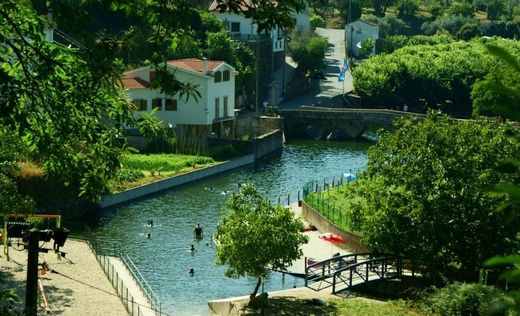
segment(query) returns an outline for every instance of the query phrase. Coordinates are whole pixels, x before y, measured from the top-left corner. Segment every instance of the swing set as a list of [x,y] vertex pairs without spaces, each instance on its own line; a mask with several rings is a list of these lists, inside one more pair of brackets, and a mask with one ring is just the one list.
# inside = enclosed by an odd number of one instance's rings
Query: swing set
[[[47,220],[47,230],[42,232],[40,239],[43,241],[50,241],[51,236],[55,241],[54,251],[58,252],[58,257],[60,257],[59,251],[59,247],[64,245],[64,243],[68,235],[68,231],[65,229],[61,229],[61,215],[47,214],[6,214],[4,217],[4,224],[1,233],[3,244],[3,251],[9,261],[9,254],[10,238],[23,238],[34,225],[30,219],[38,219]],[[52,219],[55,223],[55,230],[51,231],[49,227]]]

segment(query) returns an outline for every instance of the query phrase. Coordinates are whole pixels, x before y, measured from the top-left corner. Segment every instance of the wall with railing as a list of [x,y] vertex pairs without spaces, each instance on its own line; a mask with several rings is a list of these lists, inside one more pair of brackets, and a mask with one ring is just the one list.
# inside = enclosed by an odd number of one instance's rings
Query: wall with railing
[[361,241],[361,236],[350,230],[350,219],[343,210],[327,198],[329,190],[339,189],[339,186],[355,180],[358,169],[354,173],[351,169],[350,172],[342,175],[325,178],[321,180],[316,180],[306,183],[303,188],[302,216],[309,222],[316,226],[321,231],[333,232],[343,237],[346,242],[346,246],[352,250],[358,252],[365,252],[371,250]]
[[[67,227],[78,226],[72,231],[81,231],[81,234],[73,234],[71,237],[84,240],[89,246],[106,275],[129,314],[135,316],[162,315],[161,302],[139,270],[130,258],[124,252],[124,251],[115,245],[111,245],[104,243],[99,243],[88,227],[81,229],[81,225],[75,224],[67,223]],[[137,285],[137,290],[141,292],[144,298],[138,298],[139,293],[136,293],[136,289],[129,284],[131,281],[124,277],[125,267],[129,276],[134,280]],[[116,267],[117,260],[121,263],[122,267]]]

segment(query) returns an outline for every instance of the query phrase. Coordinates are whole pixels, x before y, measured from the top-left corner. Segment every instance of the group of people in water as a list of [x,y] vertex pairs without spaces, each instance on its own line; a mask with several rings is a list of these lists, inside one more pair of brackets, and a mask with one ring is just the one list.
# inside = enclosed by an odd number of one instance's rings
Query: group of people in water
[[[200,223],[199,223],[197,224],[196,224],[193,230],[194,238],[197,240],[202,240],[203,238],[203,229]],[[195,248],[194,244],[191,244],[189,250],[190,253],[193,254],[198,251]],[[152,221],[151,219],[147,221],[147,226],[151,228],[154,226],[153,219]],[[188,275],[192,276],[196,273],[195,272],[194,268],[190,268],[188,271]],[[151,238],[151,231],[146,234],[147,239]],[[206,245],[209,246],[209,244],[207,241]]]

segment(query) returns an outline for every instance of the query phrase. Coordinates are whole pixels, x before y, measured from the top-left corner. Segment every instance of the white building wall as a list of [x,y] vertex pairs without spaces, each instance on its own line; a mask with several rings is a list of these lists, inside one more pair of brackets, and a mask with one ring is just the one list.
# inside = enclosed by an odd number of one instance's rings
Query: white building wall
[[[218,119],[224,119],[224,97],[227,97],[227,118],[234,118],[235,97],[234,93],[235,89],[235,77],[234,70],[226,66],[221,66],[217,71],[230,70],[230,80],[214,83],[214,76],[205,76],[187,73],[180,70],[176,71],[176,76],[180,81],[196,85],[201,96],[197,100],[192,95],[186,102],[186,96],[180,97],[178,94],[174,96],[168,96],[164,93],[160,93],[160,90],[147,88],[145,89],[133,89],[127,91],[127,96],[133,100],[139,99],[143,99],[147,101],[147,112],[150,112],[152,108],[152,100],[158,98],[162,99],[161,110],[156,112],[157,118],[165,122],[171,124],[174,128],[178,124],[211,125],[216,117],[215,106],[215,99],[219,97],[219,115]],[[150,80],[150,70],[147,68],[130,73],[129,77],[138,77],[146,81]],[[165,101],[167,98],[177,100],[177,111],[165,110]],[[137,111],[135,115],[137,119],[141,112]]]
[[346,44],[353,52],[355,56],[359,56],[359,47],[356,45],[361,42],[367,38],[371,38],[374,42],[374,47],[372,53],[373,55],[375,52],[375,42],[379,37],[379,26],[372,25],[360,20],[358,20],[348,24],[345,28],[345,34]]

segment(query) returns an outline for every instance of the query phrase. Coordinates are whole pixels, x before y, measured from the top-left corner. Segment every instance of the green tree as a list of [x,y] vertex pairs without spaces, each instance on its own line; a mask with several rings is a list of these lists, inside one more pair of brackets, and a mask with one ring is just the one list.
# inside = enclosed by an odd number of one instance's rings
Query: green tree
[[398,0],[397,4],[398,16],[400,19],[407,18],[414,16],[418,11],[419,9],[419,4],[417,0]]
[[474,16],[475,8],[471,3],[463,2],[454,2],[448,9],[448,13],[451,15],[455,16],[472,17]]
[[488,49],[492,51],[495,55],[502,56],[500,66],[497,67],[484,78],[473,85],[471,95],[473,102],[473,115],[494,115],[499,114],[514,120],[520,120],[520,63],[516,57],[501,46],[493,45],[487,45]]
[[323,71],[325,65],[324,61],[328,40],[318,36],[314,36],[308,39],[304,38],[291,41],[289,45],[289,50],[293,59],[298,65],[298,71],[306,75],[314,75]]
[[471,24],[466,24],[462,26],[459,30],[456,35],[456,38],[463,40],[468,41],[473,38],[476,37],[480,36],[480,31],[477,23],[469,23]]
[[233,47],[233,42],[229,36],[225,31],[221,31],[216,33],[208,33],[206,54],[209,59],[225,61],[231,65],[236,66],[236,58]]
[[2,66],[0,70],[0,90],[6,92],[0,102],[0,110],[3,114],[0,125],[10,127],[22,136],[31,158],[37,159],[49,174],[60,179],[62,183],[79,187],[81,196],[91,200],[98,198],[104,191],[106,182],[119,166],[118,159],[120,152],[124,147],[121,143],[121,136],[124,132],[123,123],[132,122],[132,105],[123,98],[123,91],[118,89],[114,83],[120,78],[123,68],[119,62],[96,54],[89,55],[89,51],[69,49],[48,42],[41,32],[43,21],[26,2],[12,1],[5,1],[0,4],[0,15],[4,21],[2,32],[4,46],[0,51],[0,58]]
[[318,27],[325,27],[325,21],[322,16],[316,14],[312,14],[310,18],[310,24],[313,29],[315,29]]
[[171,49],[172,53],[171,58],[175,59],[192,58],[201,58],[202,53],[200,43],[191,31],[178,31],[173,35],[171,45]]
[[367,171],[352,185],[356,190],[357,202],[352,208],[362,210],[361,233],[368,244],[378,250],[405,254],[424,263],[431,274],[476,281],[484,260],[495,253],[513,253],[520,250],[520,242],[517,237],[520,218],[510,219],[508,211],[496,208],[504,201],[504,197],[488,197],[488,188],[495,183],[518,181],[518,175],[500,173],[501,161],[508,157],[518,157],[520,153],[520,130],[512,124],[504,124],[494,121],[454,121],[445,116],[432,113],[422,122],[407,120],[400,121],[395,132],[385,132],[377,144],[369,149]]
[[361,3],[357,0],[351,0],[347,1],[340,1],[339,8],[342,19],[345,24],[358,20],[361,16],[362,12]]
[[246,184],[229,198],[223,210],[225,212],[216,233],[219,243],[217,247],[217,264],[228,265],[225,273],[226,277],[237,278],[247,276],[257,278],[258,282],[252,294],[251,299],[255,297],[261,284],[262,278],[267,275],[268,269],[279,270],[285,270],[295,260],[302,256],[301,246],[307,242],[307,237],[300,232],[304,224],[298,219],[294,218],[290,210],[279,205],[274,206],[250,184]]
[[487,4],[486,12],[487,14],[487,18],[490,20],[497,20],[504,12],[506,8],[504,1],[500,0],[489,0]]

